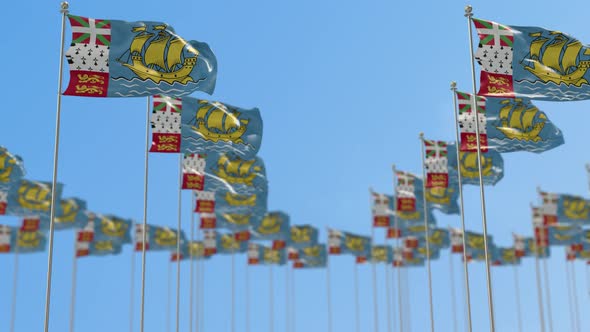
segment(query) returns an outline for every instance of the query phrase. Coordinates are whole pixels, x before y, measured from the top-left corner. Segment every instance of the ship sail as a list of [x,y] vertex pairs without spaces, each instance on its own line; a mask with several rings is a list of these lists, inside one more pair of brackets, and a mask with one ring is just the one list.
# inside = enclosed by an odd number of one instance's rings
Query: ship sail
[[522,126],[521,116],[525,108],[524,107],[520,102],[519,104],[517,104],[512,113],[512,115],[510,118],[509,126],[512,128],[519,129],[523,129]]
[[544,65],[562,74],[560,63],[560,57],[563,47],[567,41],[562,38],[556,37],[555,42],[547,46],[544,53],[542,57],[542,61]]
[[225,113],[218,109],[214,109],[209,115],[207,119],[207,127],[211,129],[223,130],[223,122],[225,115]]
[[549,39],[541,37],[532,41],[530,48],[531,58],[536,60],[540,59],[541,49],[542,47]]
[[223,128],[224,131],[227,132],[234,130],[240,127],[240,122],[236,114],[225,112],[225,118]]
[[142,52],[144,45],[148,39],[152,37],[154,35],[150,33],[145,33],[134,38],[130,46],[130,54],[133,55],[138,55]]
[[225,168],[228,174],[237,175],[239,174],[238,171],[241,165],[242,165],[242,161],[239,159],[238,159],[234,161],[230,161]]
[[184,40],[180,39],[175,39],[170,42],[170,45],[168,49],[167,60],[168,69],[173,70],[175,66],[181,64],[182,62],[181,56],[182,56],[183,49],[186,44]]
[[251,166],[252,166],[255,161],[256,160],[251,160],[249,161],[243,162],[241,166],[239,168],[239,173],[238,173],[240,176],[247,175],[250,173]]
[[165,58],[164,58],[166,47],[168,43],[172,36],[167,36],[162,38],[161,38],[151,42],[147,49],[145,53],[145,61],[146,65],[153,65],[158,67],[162,69],[166,69]]
[[566,45],[566,48],[563,57],[562,62],[563,74],[568,74],[573,71],[577,68],[577,58],[579,53],[582,48],[582,45],[580,41],[576,41]]
[[534,128],[533,127],[533,123],[535,116],[538,112],[538,110],[535,106],[524,111],[522,118],[521,125],[521,129],[525,130]]

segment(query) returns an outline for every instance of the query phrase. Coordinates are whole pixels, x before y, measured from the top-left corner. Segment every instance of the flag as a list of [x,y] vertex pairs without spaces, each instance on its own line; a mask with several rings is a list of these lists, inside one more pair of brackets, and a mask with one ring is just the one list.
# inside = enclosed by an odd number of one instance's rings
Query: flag
[[514,244],[514,251],[516,257],[518,258],[530,256],[532,255],[531,249],[528,245],[529,242],[535,240],[531,237],[526,237],[515,234],[513,234]]
[[18,228],[5,225],[0,225],[0,253],[9,253],[14,251],[16,243]]
[[88,243],[88,249],[87,253],[77,257],[93,256],[97,256],[116,255],[120,254],[122,250],[122,244],[116,240],[102,240],[100,241],[93,241]]
[[[546,114],[533,105],[530,99],[522,98],[498,98],[477,96],[477,107],[479,115],[480,145],[483,153],[493,150],[502,153],[521,151],[540,153],[554,148],[563,144],[564,140],[562,132],[548,118]],[[457,96],[459,108],[459,122],[461,141],[461,151],[468,152],[477,152],[475,129],[475,116],[472,110],[472,94],[457,91]]]
[[[457,178],[457,173],[460,169],[462,184],[479,185],[479,172],[477,162],[477,152],[469,152],[459,151],[459,159],[460,165],[457,165],[457,150],[455,141],[448,144],[448,152],[449,172],[451,178]],[[489,150],[485,153],[482,153],[481,158],[481,165],[484,185],[494,185],[504,177],[504,163],[501,154],[494,150]]]
[[547,226],[548,232],[547,231],[548,239],[550,245],[568,245],[575,244],[583,242],[583,232],[580,227],[575,225],[558,224],[548,227]]
[[[7,199],[6,214],[17,216],[35,216],[49,218],[51,205],[51,183],[35,181],[22,179],[11,187],[7,194]],[[58,183],[56,187],[56,203],[61,200],[63,185]],[[58,205],[55,212],[56,216],[62,214],[61,207]]]
[[541,100],[560,101],[582,100],[590,98],[587,70],[590,66],[588,47],[582,45],[580,41],[568,35],[558,31],[551,31],[540,27],[510,26],[479,19],[472,19],[479,35],[480,41],[475,57],[481,66],[480,89],[478,94],[486,96],[517,97],[527,97]]
[[[484,236],[485,235],[469,231],[465,231],[465,240],[467,248],[470,251],[474,257],[479,253],[485,253],[485,247]],[[492,235],[487,235],[488,251],[493,247]]]
[[463,239],[463,233],[461,229],[451,228],[449,228],[451,251],[453,253],[462,253],[464,252]]
[[[0,192],[7,192],[7,190],[24,176],[25,172],[22,159],[19,155],[14,155],[8,151],[4,146],[0,146]],[[3,209],[0,205],[0,211]],[[4,213],[0,213],[0,215]]]
[[369,256],[371,245],[371,241],[369,237],[353,234],[332,229],[328,229],[328,238],[329,254],[343,254],[347,253],[356,256]]
[[132,223],[131,219],[126,219],[111,215],[105,215],[90,213],[89,218],[93,221],[95,241],[115,240],[123,244],[131,243],[131,237],[130,230]]
[[150,152],[175,153],[179,153],[181,144],[181,121],[182,99],[160,95],[153,95],[153,106],[151,119],[152,137]]
[[448,143],[443,141],[436,141],[424,139],[423,141],[425,152],[424,166],[426,175],[425,192],[426,190],[426,201],[431,208],[437,209],[446,214],[459,214],[459,206],[457,202],[459,192],[458,187],[458,183],[455,178],[451,179],[449,174],[448,163]]
[[[422,179],[408,172],[396,171],[397,184],[395,187],[396,194],[395,211],[398,220],[405,221],[409,225],[424,224],[424,198]],[[433,214],[430,208],[426,208],[427,214],[428,224],[435,224],[436,222]]]
[[560,223],[568,223],[582,225],[590,224],[590,200],[584,198],[580,196],[564,194],[558,195],[557,210],[557,218]]
[[301,249],[313,246],[318,244],[318,229],[310,225],[294,225],[290,227],[289,247],[296,249]]
[[89,219],[86,210],[87,205],[85,201],[81,199],[77,198],[66,198],[60,200],[60,205],[61,209],[60,213],[56,215],[54,225],[57,230],[62,229],[81,228],[87,224]]
[[185,153],[201,153],[218,154],[231,153],[244,159],[251,159],[255,157],[260,147],[262,136],[263,123],[258,108],[244,109],[220,102],[203,100],[184,96],[181,100],[182,115],[181,128],[181,151]]
[[370,253],[369,258],[372,262],[376,263],[380,263],[391,264],[393,261],[393,251],[391,246],[385,245],[372,245]]
[[408,258],[404,258],[403,262],[403,266],[412,267],[420,267],[425,265],[425,258],[420,256],[415,256],[417,257]]
[[294,262],[293,267],[296,268],[319,268],[326,267],[328,257],[326,248],[325,244],[318,244],[313,246],[312,246],[301,249],[299,253],[299,258]]
[[[147,225],[147,233],[145,246],[145,250],[155,251],[162,250],[177,250],[178,242],[180,241],[181,246],[187,241],[183,231],[180,232],[180,240],[178,237],[177,230],[167,227],[151,225]],[[135,224],[135,251],[142,251],[144,246],[143,240],[144,232],[144,224]]]
[[238,240],[235,234],[231,233],[220,233],[216,231],[212,230],[206,230],[204,235],[204,239],[205,255],[209,256],[213,254],[224,254],[243,253],[247,252],[248,248],[248,242]]
[[541,207],[533,207],[533,223],[536,225],[543,225],[548,226],[553,225],[558,223],[558,207],[559,195],[554,193],[539,191],[541,197],[542,203]]
[[19,230],[17,234],[16,250],[20,253],[28,253],[41,252],[45,250],[47,240],[45,235],[43,232],[39,231],[28,232]]
[[187,95],[198,90],[212,94],[215,86],[217,69],[216,57],[207,44],[195,41],[186,41],[175,33],[173,28],[162,22],[130,22],[89,18],[72,15],[68,15],[72,31],[72,41],[66,55],[70,70],[70,83],[63,94],[88,97],[127,97],[148,96],[160,94],[171,94],[177,96]]
[[76,230],[75,249],[75,257],[82,257],[90,255],[90,244],[94,239],[94,230],[93,221],[91,221],[82,229]]
[[[423,242],[420,246],[414,249],[415,255],[413,255],[413,258],[418,258],[427,259],[428,257],[428,252],[426,247],[424,243]],[[430,256],[430,260],[435,260],[440,258],[440,249],[435,247],[431,247],[429,248]]]
[[371,191],[372,203],[371,211],[373,218],[373,227],[388,227],[393,225],[394,206],[394,197],[390,195],[382,194]]
[[289,237],[290,227],[290,220],[289,215],[281,211],[274,211],[270,212],[267,212],[259,225],[253,225],[251,230],[252,240],[265,240],[282,241],[286,243]]
[[[450,245],[450,234],[448,230],[440,228],[433,228],[428,230],[428,242],[431,248],[448,248]],[[426,239],[423,232],[419,237],[419,240],[421,244],[425,245]]]
[[497,247],[493,252],[492,261],[492,265],[496,266],[500,266],[519,265],[520,263],[520,258],[516,255],[516,251],[514,247],[502,248],[504,247]]
[[268,247],[254,243],[249,243],[248,248],[248,265],[282,265],[286,264],[287,260],[287,255],[286,251],[282,249],[278,250]]

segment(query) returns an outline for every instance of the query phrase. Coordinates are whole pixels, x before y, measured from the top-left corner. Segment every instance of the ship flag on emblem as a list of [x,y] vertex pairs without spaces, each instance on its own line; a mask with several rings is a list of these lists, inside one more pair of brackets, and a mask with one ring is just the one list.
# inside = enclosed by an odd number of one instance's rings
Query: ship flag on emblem
[[[457,174],[460,170],[462,184],[479,185],[479,172],[477,162],[477,152],[469,152],[459,151],[459,157],[460,165],[457,165],[457,153],[456,142],[450,142],[448,146],[448,165],[451,178],[457,178]],[[504,177],[504,164],[502,156],[500,153],[494,150],[489,150],[485,153],[482,153],[481,158],[481,165],[484,185],[494,185]]]
[[[144,246],[146,250],[154,251],[169,250],[176,250],[178,241],[177,230],[161,226],[147,225],[146,244],[143,243],[144,231],[144,224],[135,224],[135,251],[142,251]],[[181,246],[186,242],[186,238],[184,232],[180,231],[180,240]]]
[[[426,200],[430,208],[437,209],[446,214],[459,214],[458,196],[458,182],[456,178],[451,178],[448,166],[448,143],[443,141],[436,141],[424,139],[425,156],[424,165],[426,176],[426,181],[425,185],[426,191]],[[456,175],[454,172],[452,175]]]
[[535,241],[533,237],[525,237],[520,235],[514,234],[513,235],[513,239],[515,255],[518,258],[530,256],[532,255],[531,248],[527,244],[531,241]]
[[[51,183],[22,179],[11,187],[7,195],[6,214],[16,216],[36,216],[49,221],[51,204]],[[63,185],[58,182],[56,189],[56,202],[60,202],[62,193]],[[62,215],[61,205],[57,205],[55,213],[56,216]]]
[[[477,102],[481,151],[485,153],[492,150],[502,153],[521,151],[540,153],[554,148],[563,144],[564,140],[562,132],[548,118],[546,114],[533,105],[530,99],[522,98],[498,98],[477,96]],[[470,152],[477,152],[475,129],[475,115],[472,111],[472,94],[457,91],[457,96],[459,111],[459,122],[461,141],[461,151]]]
[[[395,188],[396,194],[396,203],[395,201],[396,214],[398,221],[406,222],[407,225],[424,224],[424,209],[423,188],[422,179],[413,174],[408,172],[396,171],[397,184]],[[428,224],[432,225],[437,224],[429,204],[427,209],[428,217]]]
[[[428,231],[428,242],[431,249],[434,248],[441,249],[450,247],[451,242],[450,237],[450,233],[447,229],[439,228],[433,228]],[[425,245],[426,239],[423,232],[418,235],[420,245]]]
[[84,200],[77,198],[65,198],[60,200],[61,212],[60,214],[55,216],[54,225],[55,229],[62,229],[81,228],[85,226],[88,222],[89,218],[86,209],[88,204]]
[[255,157],[261,146],[263,123],[258,108],[244,109],[220,102],[203,100],[184,96],[181,100],[182,104],[181,152],[186,153],[211,153],[216,154],[231,153],[244,159],[251,159]]
[[290,228],[290,233],[288,242],[288,246],[294,249],[305,249],[303,248],[314,246],[318,244],[318,236],[319,234],[318,229],[310,225],[292,225]]
[[171,253],[170,260],[173,262],[178,261],[178,257],[180,257],[180,260],[190,259],[195,260],[205,260],[210,258],[210,255],[206,254],[205,246],[203,241],[187,241],[181,244],[180,252],[180,256],[178,256],[176,250],[173,250]]
[[72,31],[72,43],[66,54],[70,70],[70,82],[63,94],[68,95],[90,97],[132,97],[168,94],[179,96],[187,95],[197,90],[212,94],[215,86],[217,69],[216,57],[207,44],[195,41],[186,41],[175,33],[173,28],[162,22],[130,22],[89,18],[72,15],[68,15]]
[[393,250],[391,246],[385,245],[372,245],[370,253],[368,260],[374,263],[382,263],[389,264],[393,263]]
[[6,194],[10,187],[17,183],[18,181],[22,179],[25,174],[25,171],[22,158],[18,155],[14,155],[8,151],[4,146],[0,146],[0,192],[4,192],[4,201],[0,196],[0,215],[2,215],[2,202],[4,202],[4,209],[6,202]]
[[9,253],[15,250],[18,231],[19,230],[15,227],[4,225],[0,225],[0,253]]
[[77,251],[77,257],[98,256],[117,255],[121,253],[122,249],[122,244],[116,240],[101,240],[99,241],[91,241],[93,242],[80,243],[80,247],[77,246],[76,253]]
[[152,137],[150,152],[175,153],[180,153],[181,137],[181,123],[182,99],[170,97],[162,95],[153,95],[153,107],[151,119]]
[[93,221],[94,229],[94,241],[101,241],[112,240],[117,241],[122,244],[127,244],[132,242],[130,231],[131,231],[132,221],[133,220],[121,218],[113,215],[105,215],[90,213],[89,218]]
[[371,240],[369,237],[341,231],[333,229],[328,229],[328,246],[329,254],[333,254],[337,255],[342,254],[351,254],[355,256],[362,256],[366,257],[370,254],[371,244]]
[[268,190],[268,181],[266,177],[266,171],[264,163],[260,157],[256,157],[249,159],[244,159],[232,153],[227,153],[223,154],[208,154],[205,160],[205,170],[204,191],[229,191],[241,194],[249,194]]
[[[248,249],[248,242],[244,241],[240,241],[234,233],[220,233],[213,230],[205,231],[205,237],[204,241],[205,249],[205,254],[209,256],[214,253],[220,254],[246,253]],[[213,245],[215,249],[212,249]]]
[[479,44],[475,57],[481,66],[480,86],[479,95],[511,98],[516,97],[526,97],[539,100],[560,101],[585,100],[590,98],[590,87],[588,81],[590,75],[586,72],[590,66],[590,50],[578,40],[568,35],[558,31],[553,31],[538,27],[518,26],[509,26],[490,21],[478,19],[472,19],[480,39]]
[[[440,258],[440,248],[434,247],[430,247],[428,251],[424,243],[421,243],[418,247],[414,249],[415,254],[412,256],[425,259],[428,258],[431,260],[436,260]],[[430,255],[427,255],[429,251]]]

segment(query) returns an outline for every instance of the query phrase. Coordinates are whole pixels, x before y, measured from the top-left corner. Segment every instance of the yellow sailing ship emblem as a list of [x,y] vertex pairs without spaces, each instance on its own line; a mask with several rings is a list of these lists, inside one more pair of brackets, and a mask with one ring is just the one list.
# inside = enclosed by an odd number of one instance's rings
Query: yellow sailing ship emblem
[[255,206],[256,204],[257,195],[256,194],[248,195],[244,195],[233,193],[232,193],[228,191],[225,195],[225,199],[228,204],[232,206]]
[[225,220],[229,223],[236,225],[243,225],[241,226],[249,225],[251,216],[251,214],[245,214],[227,213],[223,213],[222,215]]
[[231,159],[226,155],[221,155],[217,163],[217,170],[213,172],[222,179],[232,184],[243,184],[252,187],[253,181],[256,177],[258,172],[262,171],[262,167],[255,165],[256,159],[248,160],[243,160],[238,157]]
[[16,164],[16,160],[10,156],[9,156],[7,151],[4,149],[0,149],[0,183],[8,183],[10,179],[10,175],[12,174],[13,168]]
[[51,204],[51,188],[47,185],[40,183],[23,180],[18,190],[18,196],[17,200],[20,206],[26,209],[32,210],[49,211]]
[[[467,178],[476,178],[479,176],[477,162],[477,152],[460,152],[459,154],[461,163],[460,168],[461,176]],[[483,153],[480,160],[482,171],[482,176],[488,176],[492,175],[492,157],[486,157]]]
[[155,230],[155,234],[154,239],[157,245],[162,246],[169,247],[173,246],[177,244],[177,234],[173,231],[169,229],[164,228],[164,229],[160,228]]
[[380,246],[378,247],[373,247],[372,250],[371,254],[372,256],[372,260],[378,262],[386,262],[387,260],[387,251],[385,247]]
[[439,187],[435,187],[431,188],[427,188],[426,193],[426,197],[427,201],[433,203],[437,204],[446,205],[450,204],[451,198],[455,190],[455,189],[451,188]]
[[315,246],[307,247],[302,249],[305,256],[310,257],[319,257],[321,252],[321,247],[317,245]]
[[75,199],[65,199],[60,201],[60,205],[63,212],[61,216],[56,216],[55,222],[60,223],[71,223],[75,222],[77,214],[81,210]]
[[291,227],[290,231],[291,241],[295,243],[304,243],[311,242],[311,232],[310,228],[306,227]]
[[565,216],[570,219],[575,220],[584,220],[589,219],[590,215],[590,205],[585,199],[579,198],[565,198],[563,203],[564,211]]
[[[503,105],[500,110],[499,115],[499,120],[502,125],[495,127],[508,138],[511,139],[536,142],[543,140],[539,135],[544,126],[547,119],[543,113],[539,112],[538,108],[531,104],[527,105],[524,104],[522,99],[517,98],[515,99],[505,99],[500,102]],[[537,113],[539,121],[534,124],[534,120]]]
[[107,236],[111,237],[124,238],[127,232],[129,226],[124,220],[114,217],[102,217],[100,221],[100,228],[102,233]]
[[428,242],[437,246],[443,246],[444,234],[441,230],[433,230],[429,236],[428,237]]
[[227,250],[238,250],[240,247],[239,242],[230,234],[223,234],[221,237],[221,247]]
[[364,251],[365,245],[365,240],[359,237],[355,236],[351,236],[347,235],[345,239],[345,244],[348,249],[352,251]]
[[279,214],[273,213],[267,213],[262,220],[261,225],[257,228],[257,232],[261,234],[274,234],[279,233],[281,228],[282,223],[282,219]]
[[590,55],[590,49],[584,49],[580,41],[576,40],[571,40],[565,35],[558,31],[549,31],[550,38],[544,37],[541,32],[530,33],[530,36],[535,38],[530,45],[529,54],[526,59],[526,63],[530,64],[523,67],[545,83],[551,82],[559,85],[563,84],[568,85],[580,86],[589,83],[584,77],[590,65],[590,61],[582,61],[579,55]]
[[193,241],[188,244],[188,250],[189,254],[193,257],[203,257],[205,252],[204,243],[200,242]]
[[241,113],[234,109],[231,109],[222,103],[200,100],[199,103],[201,105],[197,111],[194,121],[191,128],[204,139],[212,142],[227,141],[237,144],[244,143],[242,137],[246,131],[248,126],[249,120],[245,119],[238,119]]
[[467,241],[468,247],[473,249],[484,250],[485,247],[484,238],[482,235],[475,235],[467,234]]
[[18,234],[18,239],[17,241],[18,247],[23,248],[36,248],[40,246],[41,240],[41,233],[37,231],[33,232],[25,232],[19,231]]
[[145,26],[136,27],[131,31],[137,34],[132,41],[128,51],[131,59],[130,64],[117,59],[122,65],[128,68],[144,81],[149,79],[153,81],[157,84],[164,82],[170,84],[177,83],[185,84],[194,80],[190,75],[196,65],[199,52],[183,39],[177,36],[173,35],[166,29],[166,25],[159,25],[153,27],[157,34],[147,32]]
[[110,252],[114,251],[113,241],[109,240],[104,240],[106,241],[96,241],[94,244],[94,248],[96,251],[103,252]]
[[280,251],[271,249],[269,248],[264,248],[263,253],[263,260],[267,263],[280,263],[281,259]]

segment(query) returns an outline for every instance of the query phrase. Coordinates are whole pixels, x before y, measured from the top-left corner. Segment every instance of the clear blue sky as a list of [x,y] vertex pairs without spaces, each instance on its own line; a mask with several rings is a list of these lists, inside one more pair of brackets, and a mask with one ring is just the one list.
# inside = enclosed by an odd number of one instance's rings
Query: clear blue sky
[[[453,140],[454,134],[450,81],[457,80],[459,89],[470,90],[469,44],[463,1],[352,1],[348,0],[248,1],[107,0],[70,2],[72,14],[107,19],[166,21],[183,37],[210,43],[219,63],[217,87],[213,98],[241,107],[260,107],[264,122],[264,136],[260,155],[265,159],[270,185],[269,208],[287,211],[293,223],[313,223],[322,230],[321,239],[326,240],[326,226],[370,235],[369,188],[392,193],[391,163],[406,171],[421,172],[418,133],[424,131],[427,138]],[[59,180],[65,184],[64,195],[86,198],[90,210],[142,220],[145,98],[123,99],[63,98]],[[2,89],[7,100],[0,123],[0,144],[24,158],[28,179],[51,180],[60,30],[59,1],[11,1],[3,4],[4,40],[0,61],[4,64]],[[536,185],[550,191],[588,195],[588,183],[583,164],[590,161],[587,144],[590,102],[536,103],[564,133],[566,144],[545,154],[505,153],[505,178],[493,188],[487,187],[489,231],[500,246],[512,244],[511,232],[531,234],[529,202],[537,202]],[[77,331],[128,331],[128,318],[131,247],[126,246],[121,256],[79,260]],[[585,1],[520,1],[499,0],[473,2],[475,17],[516,25],[535,25],[564,31],[590,44]],[[21,256],[16,331],[40,331],[43,324],[46,254]],[[176,225],[177,156],[153,154],[150,158],[149,223]],[[215,257],[207,263],[205,279],[205,331],[229,331],[230,257]],[[297,331],[326,331],[325,271],[296,271]],[[56,232],[51,331],[67,331],[73,244],[73,231]],[[354,331],[353,257],[344,256],[331,259],[334,331]],[[168,254],[150,252],[147,269],[146,332],[165,332]],[[498,331],[516,331],[516,321],[512,268],[494,268],[493,279]],[[563,249],[556,248],[549,262],[554,328],[559,331],[570,330]],[[432,266],[437,331],[452,331],[449,283],[449,257],[447,251]],[[268,268],[251,268],[251,332],[268,331]],[[428,327],[426,269],[416,268],[409,271],[412,331],[425,331]],[[525,258],[520,270],[523,317],[526,331],[538,331],[534,262]],[[484,268],[480,263],[470,265],[475,332],[487,330],[488,322]],[[13,255],[1,255],[0,260],[0,331],[8,330],[13,263]],[[373,330],[373,309],[370,266],[360,267],[362,332]],[[481,232],[478,188],[466,188],[466,221],[469,229]],[[284,330],[284,269],[275,268],[276,331]],[[238,331],[244,331],[244,257],[237,258]],[[587,312],[590,303],[586,286],[586,265],[576,262],[580,312]],[[384,267],[378,268],[380,331],[386,331]],[[183,265],[182,331],[188,330],[188,265]],[[454,256],[458,309],[462,308],[460,258]],[[437,214],[439,225],[459,227],[459,218]],[[189,229],[189,193],[183,193],[185,231]],[[590,330],[590,318],[582,314],[582,330]],[[17,224],[16,218],[3,217],[2,222]]]

